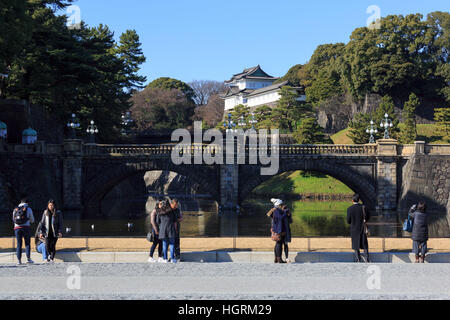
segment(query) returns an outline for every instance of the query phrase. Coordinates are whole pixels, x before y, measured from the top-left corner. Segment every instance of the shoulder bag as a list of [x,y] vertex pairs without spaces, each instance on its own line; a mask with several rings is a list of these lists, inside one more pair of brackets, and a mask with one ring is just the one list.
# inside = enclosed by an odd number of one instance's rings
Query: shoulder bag
[[408,213],[408,218],[404,221],[403,226],[403,230],[407,232],[412,232],[413,226],[413,221]]
[[366,214],[365,207],[363,204],[362,208],[363,214],[363,222],[364,234],[368,237],[370,235],[370,231],[366,220]]

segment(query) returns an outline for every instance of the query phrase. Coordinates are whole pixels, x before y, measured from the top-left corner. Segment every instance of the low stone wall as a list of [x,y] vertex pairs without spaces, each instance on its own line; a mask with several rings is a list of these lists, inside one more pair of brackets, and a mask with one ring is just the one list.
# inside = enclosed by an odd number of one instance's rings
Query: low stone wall
[[[56,249],[59,251],[72,252],[133,252],[148,251],[151,245],[145,238],[63,238],[58,240]],[[239,238],[227,237],[219,238],[181,238],[181,251],[236,251],[273,252],[275,243],[269,238],[253,237],[254,238],[246,237]],[[351,243],[351,238],[293,238],[288,248],[292,252],[296,251],[313,252],[352,252]],[[385,252],[396,251],[411,252],[412,248],[412,240],[409,238],[369,238],[369,247],[371,252]],[[450,252],[450,238],[433,238],[428,241],[428,247],[431,252]],[[9,238],[0,238],[0,252],[15,252],[15,239],[11,237]],[[34,244],[31,251],[35,251]]]

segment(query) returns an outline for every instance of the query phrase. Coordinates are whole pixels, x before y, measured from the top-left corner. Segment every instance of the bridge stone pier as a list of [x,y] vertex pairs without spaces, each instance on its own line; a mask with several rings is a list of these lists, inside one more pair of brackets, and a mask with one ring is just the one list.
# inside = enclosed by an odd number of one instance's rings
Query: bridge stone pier
[[[261,175],[262,164],[250,164],[249,157],[253,147],[245,146],[245,163],[219,164],[174,164],[171,159],[172,152],[192,155],[196,152],[215,154],[220,154],[219,146],[207,145],[193,145],[189,147],[181,147],[174,145],[109,145],[85,144],[80,140],[66,140],[62,145],[39,142],[34,145],[0,145],[0,181],[6,181],[11,195],[18,201],[19,193],[27,193],[36,207],[44,207],[49,197],[54,198],[60,202],[65,210],[75,210],[95,208],[112,188],[132,175],[153,170],[173,171],[194,181],[224,208],[234,208],[245,200],[252,190],[263,182],[272,177]],[[341,181],[360,194],[365,204],[373,209],[386,210],[405,209],[420,198],[429,202],[431,207],[448,215],[450,179],[450,145],[429,145],[419,141],[410,145],[400,145],[394,140],[379,140],[376,144],[362,145],[277,145],[271,155],[273,161],[278,161],[279,169],[277,174],[294,170],[315,171],[327,174]]]

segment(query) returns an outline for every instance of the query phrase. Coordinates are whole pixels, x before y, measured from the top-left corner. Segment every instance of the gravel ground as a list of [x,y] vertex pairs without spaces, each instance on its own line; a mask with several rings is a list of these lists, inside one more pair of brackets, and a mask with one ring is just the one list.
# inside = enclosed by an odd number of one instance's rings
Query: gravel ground
[[184,263],[174,264],[110,264],[58,263],[51,265],[0,265],[0,299],[84,299],[121,299],[144,299],[157,300],[161,299],[184,300],[271,300],[275,299],[288,300],[306,299],[311,300],[340,299],[450,299],[450,264],[353,264],[343,263],[305,264],[219,263]]

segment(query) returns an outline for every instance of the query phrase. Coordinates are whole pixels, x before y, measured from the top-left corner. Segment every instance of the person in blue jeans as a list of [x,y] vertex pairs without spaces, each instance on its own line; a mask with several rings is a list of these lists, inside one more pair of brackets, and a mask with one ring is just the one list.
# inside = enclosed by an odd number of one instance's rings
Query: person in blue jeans
[[17,264],[20,265],[22,264],[22,239],[25,243],[26,254],[27,258],[27,263],[31,264],[34,262],[31,260],[30,231],[30,225],[35,222],[32,209],[28,205],[28,201],[26,196],[23,196],[20,203],[18,207],[13,210],[12,216],[14,224],[14,231],[16,239],[17,246],[16,248]]
[[172,263],[177,263],[175,256],[175,249],[176,227],[177,218],[173,209],[172,209],[168,200],[166,200],[160,209],[157,213],[157,217],[159,228],[159,239],[162,240],[163,248],[163,263],[168,263],[168,249],[170,249]]
[[38,226],[35,236],[35,242],[36,250],[37,252],[42,254],[43,256],[43,261],[44,263],[48,263],[48,254],[45,242],[45,239],[41,238],[40,235],[40,226]]
[[182,213],[178,199],[175,198],[171,200],[171,207],[173,210],[175,214],[176,218],[176,224],[175,222],[176,227],[175,248],[175,257],[177,261],[181,261],[181,257],[180,238],[180,222],[183,221],[183,217]]

